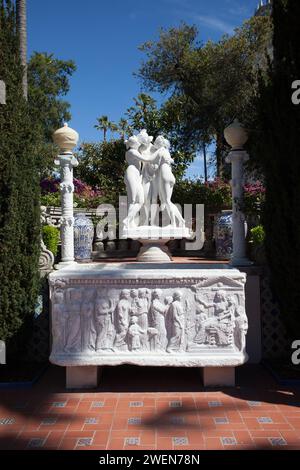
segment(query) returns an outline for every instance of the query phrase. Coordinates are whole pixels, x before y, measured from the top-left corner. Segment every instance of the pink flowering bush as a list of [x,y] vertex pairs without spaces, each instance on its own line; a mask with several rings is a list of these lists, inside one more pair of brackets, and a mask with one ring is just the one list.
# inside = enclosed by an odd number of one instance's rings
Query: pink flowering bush
[[244,189],[244,210],[247,215],[260,215],[261,211],[262,211],[265,199],[265,193],[266,191],[264,185],[260,181],[256,181],[258,182],[245,184]]
[[[79,207],[86,208],[91,208],[96,207],[103,202],[105,202],[105,196],[103,192],[97,188],[93,188],[85,183],[79,179],[74,178],[74,204]],[[59,190],[60,180],[59,178],[53,178],[49,177],[42,180],[40,184],[41,188],[41,204],[48,206],[60,206],[60,194]]]
[[[232,205],[231,188],[230,183],[219,178],[217,178],[211,181],[205,182],[198,180],[189,180],[187,179],[177,182],[174,188],[174,202],[177,202],[181,204],[204,204],[208,211],[216,213],[225,209],[231,209]],[[263,205],[265,196],[265,189],[261,181],[244,185],[244,205],[243,209],[247,215],[259,215]]]

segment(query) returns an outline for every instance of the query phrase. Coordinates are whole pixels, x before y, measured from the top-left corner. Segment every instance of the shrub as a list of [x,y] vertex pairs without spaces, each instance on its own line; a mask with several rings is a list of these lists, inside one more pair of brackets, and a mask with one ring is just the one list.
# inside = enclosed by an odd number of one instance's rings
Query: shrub
[[42,227],[42,237],[45,244],[48,250],[52,252],[54,256],[56,256],[58,251],[58,245],[60,237],[60,232],[58,228],[53,226],[49,226],[47,225]]
[[5,2],[0,0],[0,77],[5,81],[7,88],[6,105],[0,105],[0,246],[0,338],[7,343],[8,358],[15,354],[21,357],[27,342],[28,336],[32,331],[32,322],[39,286],[39,278],[38,263],[40,252],[40,201],[39,180],[36,148],[40,137],[29,116],[28,103],[23,99],[22,86],[22,80],[23,70],[20,63],[18,37],[16,33],[16,20],[12,2]]
[[265,200],[265,193],[266,191],[264,185],[260,181],[244,185],[244,211],[246,215],[260,215],[263,211]]
[[258,225],[250,230],[250,240],[253,244],[255,246],[259,246],[263,244],[265,240],[265,231],[262,225]]
[[56,207],[60,207],[61,203],[60,193],[58,192],[56,193],[52,193],[46,194],[41,196],[41,205],[48,207],[51,206]]

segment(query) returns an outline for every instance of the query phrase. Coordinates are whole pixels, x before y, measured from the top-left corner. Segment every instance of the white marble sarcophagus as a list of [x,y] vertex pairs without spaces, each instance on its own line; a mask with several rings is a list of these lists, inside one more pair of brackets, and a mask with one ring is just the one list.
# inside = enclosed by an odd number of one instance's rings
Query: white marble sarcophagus
[[204,381],[208,384],[234,384],[234,367],[246,363],[245,341],[248,325],[245,309],[245,287],[246,275],[235,269],[211,269],[204,265],[168,263],[161,265],[134,263],[115,263],[107,264],[72,265],[49,275],[51,306],[52,344],[50,362],[67,368],[67,387],[83,387],[96,386],[97,366],[128,364],[143,366],[179,366],[204,368]]

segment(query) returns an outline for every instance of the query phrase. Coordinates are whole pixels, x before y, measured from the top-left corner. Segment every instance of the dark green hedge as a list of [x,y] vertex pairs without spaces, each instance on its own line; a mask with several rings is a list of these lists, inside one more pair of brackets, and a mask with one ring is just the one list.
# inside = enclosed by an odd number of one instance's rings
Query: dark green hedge
[[0,1],[0,79],[5,80],[7,92],[7,105],[0,105],[0,286],[0,339],[7,341],[8,354],[16,353],[20,354],[25,346],[33,315],[36,301],[39,282],[38,264],[40,239],[40,226],[39,177],[36,163],[35,150],[37,138],[34,126],[30,121],[27,104],[22,95],[22,70],[19,59],[15,14],[10,2]]
[[263,82],[261,88],[261,115],[263,126],[260,141],[259,157],[264,169],[266,188],[266,197],[264,223],[266,234],[266,247],[272,278],[273,291],[280,303],[282,315],[286,322],[291,338],[300,338],[300,136],[300,105],[296,106],[292,102],[292,81],[300,79],[300,44],[299,40],[300,22],[300,0],[274,0],[273,5],[274,33],[273,43],[274,57],[271,65],[267,82]]
[[43,226],[42,231],[42,237],[45,244],[48,250],[52,252],[54,256],[56,256],[58,252],[58,247],[60,236],[60,232],[58,228],[53,226]]

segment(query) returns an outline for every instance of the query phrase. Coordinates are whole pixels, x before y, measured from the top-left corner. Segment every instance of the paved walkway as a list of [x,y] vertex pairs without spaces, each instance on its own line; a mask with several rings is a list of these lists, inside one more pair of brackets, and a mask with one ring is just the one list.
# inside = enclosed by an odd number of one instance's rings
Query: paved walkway
[[51,366],[39,383],[29,390],[0,390],[0,449],[112,449],[175,450],[192,449],[300,449],[300,390],[278,386],[261,366],[244,366],[237,371],[237,388],[206,389],[201,386],[199,369],[143,368],[125,366],[105,369],[101,387],[93,393],[64,392],[64,370]]

